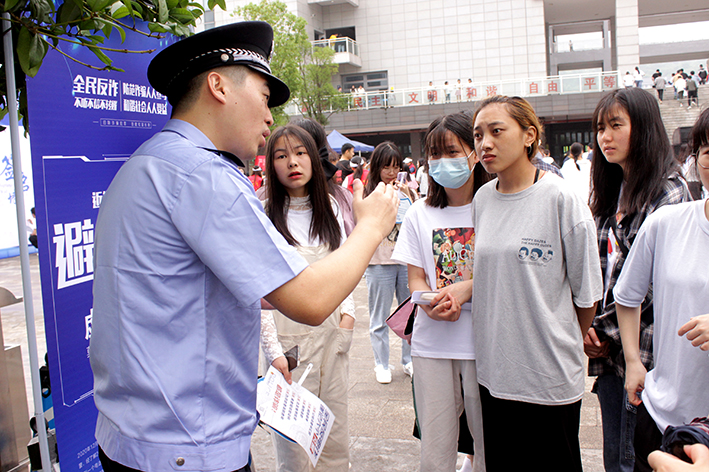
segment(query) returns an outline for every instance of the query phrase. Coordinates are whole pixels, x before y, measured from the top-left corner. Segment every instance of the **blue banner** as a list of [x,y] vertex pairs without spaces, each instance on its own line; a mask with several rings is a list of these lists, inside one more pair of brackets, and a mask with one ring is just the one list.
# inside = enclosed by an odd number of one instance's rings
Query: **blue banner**
[[[124,72],[99,71],[80,64],[50,49],[37,76],[27,81],[40,269],[46,335],[59,456],[62,472],[87,472],[101,469],[94,432],[97,414],[93,399],[93,379],[88,356],[88,348],[91,335],[94,228],[102,196],[119,168],[140,144],[162,128],[171,111],[166,98],[150,87],[146,73],[148,65],[155,53],[135,54],[107,53]],[[175,40],[172,36],[160,39],[129,31],[123,44],[115,30],[104,46],[132,50],[160,50]],[[87,48],[60,42],[59,48],[67,55],[99,68],[104,66]]]

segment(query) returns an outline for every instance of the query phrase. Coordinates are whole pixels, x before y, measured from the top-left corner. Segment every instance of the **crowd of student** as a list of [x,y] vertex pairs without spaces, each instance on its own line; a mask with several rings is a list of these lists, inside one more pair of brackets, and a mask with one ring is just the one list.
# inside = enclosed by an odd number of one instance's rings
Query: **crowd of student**
[[[344,236],[344,212],[337,196],[344,188],[352,189],[352,178],[363,180],[366,194],[382,182],[393,185],[413,204],[380,245],[365,272],[369,296],[370,332],[377,382],[391,382],[387,320],[394,296],[400,304],[415,290],[439,292],[430,306],[419,306],[410,346],[402,341],[401,365],[412,380],[421,442],[421,471],[455,470],[460,428],[467,427],[473,438],[467,470],[508,470],[509,426],[525,439],[514,446],[528,463],[543,463],[548,470],[582,470],[578,436],[586,353],[603,417],[605,471],[652,470],[647,455],[661,447],[663,429],[709,414],[709,357],[698,348],[709,351],[709,272],[709,201],[693,201],[684,174],[699,173],[705,190],[709,185],[709,110],[702,114],[691,136],[691,155],[684,164],[674,159],[656,100],[646,91],[636,88],[613,91],[600,100],[593,117],[592,162],[583,158],[583,147],[575,142],[558,178],[537,158],[543,130],[530,104],[521,98],[496,96],[483,101],[473,114],[455,113],[432,121],[423,139],[426,159],[418,169],[389,141],[378,144],[367,165],[346,145],[338,161],[321,138],[317,146],[310,135],[291,124],[273,133],[267,151],[266,212],[279,230],[301,252],[326,252],[337,247]],[[263,346],[280,342],[276,355],[299,343],[306,358],[317,357],[321,373],[311,390],[344,417],[335,428],[317,470],[347,470],[346,371],[354,308],[349,300],[334,313],[330,328],[306,328],[277,314],[273,317],[286,325]],[[276,439],[279,470],[308,470],[306,454]],[[290,379],[285,361],[277,364],[272,353],[266,357]],[[274,330],[272,317],[266,314],[263,331]],[[422,179],[429,188],[419,195]]]
[[[582,469],[578,434],[585,379],[585,352],[602,409],[605,470],[708,470],[709,450],[704,446],[681,447],[693,466],[658,451],[666,428],[707,416],[709,394],[709,198],[693,201],[686,179],[692,171],[705,189],[709,186],[709,109],[703,112],[692,130],[686,173],[672,155],[656,99],[639,87],[606,93],[593,114],[593,150],[589,201],[557,174],[559,170],[538,157],[544,131],[529,102],[519,97],[494,96],[480,102],[473,113],[454,113],[433,121],[424,136],[426,196],[418,199],[408,164],[391,141],[377,145],[365,174],[363,161],[332,162],[322,126],[305,119],[273,131],[266,148],[265,178],[249,180],[237,170],[266,143],[273,120],[270,108],[286,103],[290,89],[269,71],[274,32],[266,22],[242,22],[208,30],[168,46],[150,62],[149,81],[174,107],[166,127],[144,143],[120,169],[103,198],[96,226],[93,322],[90,352],[97,419],[98,456],[106,472],[187,470],[252,472],[249,444],[258,420],[255,405],[259,332],[266,361],[292,381],[284,350],[299,345],[302,365],[314,365],[305,385],[329,406],[337,418],[315,470],[344,472],[349,469],[347,418],[348,359],[355,313],[350,294],[365,273],[370,294],[370,329],[377,381],[390,382],[388,331],[383,325],[395,292],[400,302],[411,290],[436,291],[429,306],[419,306],[410,345],[402,349],[403,370],[412,376],[421,445],[421,471],[453,471],[460,437],[467,428],[467,469],[497,471],[536,467],[564,472]],[[279,471],[313,470],[303,451],[274,436]]]
[[686,91],[687,103],[687,109],[691,109],[694,106],[698,106],[698,94],[699,86],[707,84],[707,71],[700,63],[698,73],[692,70],[689,74],[685,73],[684,69],[678,69],[667,81],[658,68],[652,76],[652,87],[656,89],[660,103],[662,103],[664,98],[664,92],[667,87],[672,87],[674,94],[674,99],[679,101],[679,107],[683,106],[682,101]]

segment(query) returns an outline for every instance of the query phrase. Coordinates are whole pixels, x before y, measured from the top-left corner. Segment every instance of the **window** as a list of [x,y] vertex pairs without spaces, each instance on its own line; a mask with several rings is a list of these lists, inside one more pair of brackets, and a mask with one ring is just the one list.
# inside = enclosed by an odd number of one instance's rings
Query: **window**
[[204,13],[204,27],[206,31],[215,27],[215,18],[214,11],[212,10],[206,10]]
[[365,91],[375,91],[388,90],[388,71],[376,71],[376,72],[352,74],[341,76],[343,90],[347,91],[350,90],[352,86],[359,87],[360,85],[364,87]]

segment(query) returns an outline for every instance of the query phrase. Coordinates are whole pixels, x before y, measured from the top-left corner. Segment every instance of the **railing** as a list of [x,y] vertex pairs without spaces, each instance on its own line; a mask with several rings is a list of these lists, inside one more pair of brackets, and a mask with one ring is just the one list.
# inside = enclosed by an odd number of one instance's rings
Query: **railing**
[[359,56],[359,46],[356,41],[348,37],[337,37],[339,38],[326,39],[311,41],[313,47],[329,47],[337,53],[348,53]]
[[[352,111],[407,106],[433,105],[450,103],[473,102],[495,95],[534,97],[575,93],[584,93],[608,91],[622,87],[622,81],[617,71],[567,75],[476,83],[455,84],[444,87],[434,87],[428,86],[397,90],[361,92],[343,94],[349,96],[348,111]],[[291,102],[286,108],[288,115],[300,115],[298,103]]]
[[604,38],[598,38],[594,39],[572,40],[566,42],[562,40],[554,41],[554,52],[558,53],[575,52],[593,50],[600,50],[604,48]]

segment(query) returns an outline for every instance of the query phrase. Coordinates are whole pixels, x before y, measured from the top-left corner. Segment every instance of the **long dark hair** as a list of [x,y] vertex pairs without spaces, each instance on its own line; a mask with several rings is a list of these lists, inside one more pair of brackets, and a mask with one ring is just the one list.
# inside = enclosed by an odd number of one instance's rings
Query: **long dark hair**
[[375,189],[381,180],[381,172],[383,168],[393,163],[397,164],[401,170],[403,166],[403,157],[401,152],[395,143],[391,141],[385,141],[376,146],[370,159],[370,170],[368,176],[368,180],[364,190],[364,195],[367,196]]
[[[592,178],[593,188],[590,200],[591,210],[596,217],[607,218],[619,211],[625,214],[633,214],[641,211],[643,207],[657,199],[663,191],[663,182],[678,169],[661,116],[659,106],[654,96],[639,88],[627,88],[613,91],[601,98],[593,114],[592,122],[594,151],[592,161]],[[625,161],[625,175],[622,166],[607,161],[597,140],[599,123],[610,118],[619,107],[629,115],[631,128],[628,155]],[[619,191],[624,182],[622,198]]]
[[[448,132],[452,133],[460,142],[468,146],[471,150],[475,149],[474,145],[473,122],[470,116],[464,113],[453,113],[436,119],[430,124],[424,137],[425,154],[429,156],[435,153],[443,153],[445,149],[445,137]],[[437,208],[445,208],[448,204],[448,199],[444,187],[439,184],[429,175],[429,188],[426,199],[426,205]],[[478,189],[492,178],[482,165],[476,165],[473,171],[474,182],[471,197],[475,195]]]
[[580,143],[576,142],[574,142],[571,146],[569,150],[569,154],[571,158],[572,158],[577,169],[578,170],[580,170],[580,165],[576,162],[581,158],[583,151],[583,147]]
[[266,213],[276,228],[284,237],[289,244],[297,246],[297,242],[288,229],[287,222],[288,207],[290,198],[286,189],[278,179],[274,166],[275,148],[277,141],[282,138],[287,141],[298,141],[304,145],[310,158],[312,170],[312,177],[306,185],[312,208],[312,217],[310,227],[310,237],[328,245],[330,250],[336,250],[341,244],[341,233],[339,225],[333,210],[325,176],[316,145],[310,134],[300,127],[289,124],[276,130],[269,139],[266,151],[266,174],[268,183],[267,190],[268,199],[265,206]]
[[350,163],[351,167],[355,167],[351,164],[356,164],[356,169],[352,175],[352,182],[356,179],[361,179],[364,171],[364,163],[362,158],[358,156],[354,156],[350,161]]

